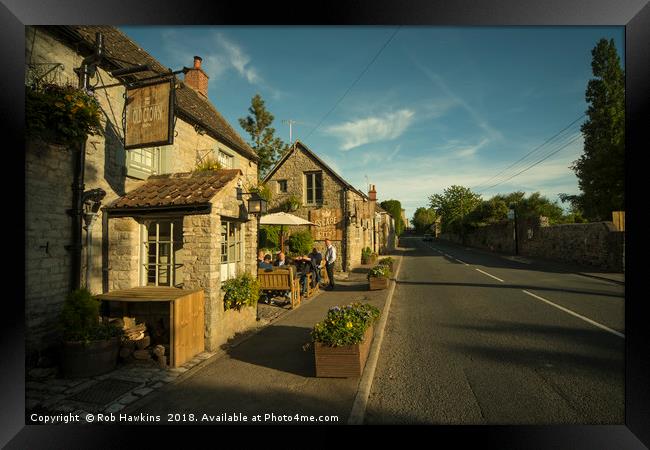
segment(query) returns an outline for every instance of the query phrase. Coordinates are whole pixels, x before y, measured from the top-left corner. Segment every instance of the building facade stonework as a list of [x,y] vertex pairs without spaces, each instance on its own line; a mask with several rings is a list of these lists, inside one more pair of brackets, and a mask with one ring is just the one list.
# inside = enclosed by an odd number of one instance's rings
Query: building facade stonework
[[[81,284],[96,294],[148,284],[142,252],[148,224],[168,218],[170,213],[139,208],[130,215],[123,210],[116,215],[109,206],[149,183],[152,175],[183,173],[190,174],[200,162],[209,157],[226,162],[225,168],[238,171],[226,184],[215,189],[213,197],[201,200],[202,210],[178,212],[173,218],[177,221],[181,245],[176,262],[179,266],[175,285],[184,288],[202,288],[206,294],[206,346],[212,351],[228,339],[228,330],[243,328],[226,323],[220,286],[223,280],[247,271],[254,273],[257,242],[256,219],[246,213],[246,198],[237,194],[238,187],[255,185],[257,181],[257,156],[201,92],[207,85],[193,86],[192,70],[188,79],[177,81],[175,135],[173,145],[125,151],[121,112],[124,107],[124,86],[95,90],[94,94],[102,109],[102,136],[89,136],[86,145],[84,190],[100,188],[107,192],[92,228],[92,254],[90,277],[86,281],[86,231],[82,231]],[[72,217],[67,213],[72,207],[72,188],[75,154],[73,149],[28,138],[26,144],[26,268],[26,336],[28,353],[41,351],[59,337],[58,318],[65,297],[71,290],[71,257],[68,247],[72,239]],[[116,58],[107,58],[100,63],[91,84],[99,86],[117,84],[124,81],[111,76],[111,71],[128,64],[114,61],[130,61],[131,65],[150,64],[159,72],[166,72],[165,68],[116,28],[105,26],[27,26],[26,31],[26,70],[39,65],[57,66],[49,75],[53,83],[78,85],[78,78],[74,70],[90,52],[96,31],[104,34],[105,53]],[[229,264],[226,276],[222,275],[222,226],[225,214],[236,231],[238,261]],[[248,311],[242,314],[249,326],[255,324]],[[243,322],[238,318],[232,318],[233,323]]]
[[[264,182],[272,191],[272,199],[269,205],[270,212],[287,211],[311,222],[315,218],[334,218],[335,226],[328,222],[327,235],[310,226],[296,227],[289,227],[289,233],[301,229],[307,229],[317,238],[316,245],[320,251],[324,251],[324,237],[336,230],[331,239],[338,256],[334,269],[338,271],[348,271],[361,264],[361,254],[363,249],[368,247],[378,253],[384,253],[394,248],[394,239],[389,239],[389,234],[394,232],[394,224],[391,217],[384,210],[383,215],[377,211],[376,201],[349,184],[324,163],[320,158],[300,141],[296,141],[287,153],[268,174]],[[297,200],[299,206],[294,210],[288,210],[287,203],[292,199]],[[320,193],[312,193],[315,187]],[[318,177],[315,183],[313,176]]]

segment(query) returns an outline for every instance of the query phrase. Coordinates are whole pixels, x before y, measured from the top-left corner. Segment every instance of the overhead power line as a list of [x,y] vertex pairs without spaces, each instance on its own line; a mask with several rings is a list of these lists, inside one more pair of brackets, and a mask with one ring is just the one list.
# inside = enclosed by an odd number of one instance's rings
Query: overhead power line
[[398,27],[389,38],[383,45],[368,64],[340,98],[337,101],[331,109],[324,115],[313,129],[309,133],[305,138],[305,140],[309,138],[314,131],[319,128],[324,121],[336,108],[347,95],[356,84],[363,76],[366,72],[378,58],[384,50],[390,43],[394,38],[398,32],[402,28],[399,25]]
[[577,122],[583,118],[584,118],[586,114],[582,114],[582,115],[573,121],[571,123],[536,147],[532,150],[510,165],[503,169],[498,173],[487,180],[478,184],[470,189],[475,189],[479,187],[488,183],[496,178],[501,175],[509,169],[512,168],[525,159],[545,146],[563,133],[570,128]]
[[492,188],[504,183],[521,174],[544,161],[550,157],[554,155],[574,142],[575,142],[582,137],[578,135],[558,148],[553,151],[549,154],[529,166],[506,179],[499,182],[478,192],[480,193],[484,192]]

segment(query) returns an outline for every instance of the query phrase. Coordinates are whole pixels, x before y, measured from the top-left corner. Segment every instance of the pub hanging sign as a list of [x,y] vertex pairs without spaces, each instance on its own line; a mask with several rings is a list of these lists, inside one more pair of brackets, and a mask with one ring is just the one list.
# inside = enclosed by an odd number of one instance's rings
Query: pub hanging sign
[[157,81],[132,87],[128,87],[126,91],[125,127],[125,149],[132,149],[173,144],[174,126],[174,78],[161,81]]

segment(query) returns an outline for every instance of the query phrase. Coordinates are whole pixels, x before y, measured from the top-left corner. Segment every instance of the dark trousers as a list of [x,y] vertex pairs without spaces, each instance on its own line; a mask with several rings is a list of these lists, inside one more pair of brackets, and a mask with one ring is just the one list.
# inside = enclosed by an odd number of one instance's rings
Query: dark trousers
[[329,286],[333,288],[335,285],[334,276],[333,272],[334,264],[326,264],[326,269],[329,280]]

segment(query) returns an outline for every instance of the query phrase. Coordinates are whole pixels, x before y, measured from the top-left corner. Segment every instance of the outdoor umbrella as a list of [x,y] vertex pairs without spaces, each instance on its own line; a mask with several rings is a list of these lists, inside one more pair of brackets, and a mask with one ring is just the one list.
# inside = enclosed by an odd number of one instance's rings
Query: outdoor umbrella
[[281,251],[284,252],[284,248],[283,229],[284,225],[312,225],[316,226],[316,224],[291,214],[283,212],[275,213],[262,216],[260,220],[260,225],[280,225],[281,227],[280,231],[281,239]]

